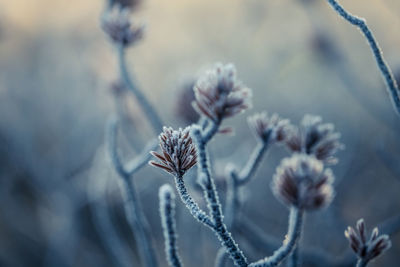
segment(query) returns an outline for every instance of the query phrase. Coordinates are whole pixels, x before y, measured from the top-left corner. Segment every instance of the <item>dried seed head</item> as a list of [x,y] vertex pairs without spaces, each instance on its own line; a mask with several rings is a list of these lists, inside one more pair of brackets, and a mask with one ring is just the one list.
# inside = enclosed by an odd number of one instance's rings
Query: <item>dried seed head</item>
[[338,159],[333,156],[339,149],[345,148],[339,141],[341,133],[335,132],[333,124],[327,123],[323,123],[321,117],[312,115],[305,115],[300,124],[299,128],[292,127],[292,129],[286,142],[287,147],[293,152],[300,152],[315,156],[318,159],[323,161],[327,164],[336,164]]
[[313,156],[302,154],[294,154],[292,157],[283,159],[273,178],[272,186],[275,196],[287,205],[294,206],[301,209],[308,210],[314,210],[322,208],[330,204],[334,195],[334,191],[332,185],[334,178],[330,169],[325,170],[322,162],[318,160]]
[[197,160],[196,148],[195,147],[190,136],[190,127],[186,127],[185,129],[174,130],[171,128],[164,127],[162,132],[159,137],[161,152],[162,150],[162,155],[152,150],[150,153],[159,160],[158,162],[154,161],[150,161],[149,164],[153,166],[158,167],[172,174],[172,175],[181,177],[192,167],[196,164]]
[[132,45],[141,39],[142,39],[144,31],[144,25],[132,25],[130,18],[131,14],[130,8],[126,7],[117,4],[112,6],[103,16],[101,25],[103,30],[109,37],[113,42],[120,45],[127,46]]
[[356,229],[349,226],[345,232],[345,237],[348,239],[350,246],[359,258],[363,259],[368,262],[378,256],[391,247],[391,241],[387,235],[378,235],[378,228],[374,228],[369,239],[367,239],[366,229],[365,224],[363,219],[361,219],[357,222]]
[[267,112],[263,112],[261,113],[257,113],[252,116],[248,117],[248,122],[249,126],[257,138],[259,138],[264,142],[274,143],[277,142],[279,143],[285,141],[287,138],[289,133],[289,129],[291,129],[289,120],[285,119],[281,119],[277,114],[273,114],[272,116],[268,116]]
[[251,90],[243,85],[241,82],[236,79],[236,68],[231,64],[223,65],[219,63],[212,69],[208,71],[204,76],[199,79],[194,87],[195,96],[196,100],[193,102],[193,106],[200,115],[203,115],[214,121],[219,121],[225,118],[231,117],[242,112],[251,106]]

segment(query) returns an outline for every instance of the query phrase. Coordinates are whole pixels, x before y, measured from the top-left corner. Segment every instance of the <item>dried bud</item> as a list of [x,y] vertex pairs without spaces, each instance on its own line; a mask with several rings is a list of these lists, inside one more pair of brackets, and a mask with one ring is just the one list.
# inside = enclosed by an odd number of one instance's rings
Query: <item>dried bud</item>
[[162,132],[159,137],[161,152],[162,150],[162,155],[154,151],[150,152],[153,156],[160,160],[159,162],[151,161],[148,163],[151,165],[162,169],[175,176],[179,176],[180,177],[184,175],[186,171],[187,171],[196,164],[197,160],[196,149],[194,145],[190,136],[190,127],[186,127],[185,129],[174,130],[171,128],[164,127]]
[[293,152],[300,152],[315,156],[318,159],[323,161],[327,164],[337,164],[337,159],[333,155],[340,149],[344,147],[339,141],[340,133],[335,132],[333,124],[327,123],[323,123],[321,117],[312,115],[305,115],[300,124],[300,128],[292,128],[289,137],[286,142],[289,149]]
[[277,114],[273,114],[272,116],[268,116],[267,112],[261,112],[263,113],[258,113],[248,118],[248,122],[249,126],[257,138],[259,138],[264,142],[274,143],[277,142],[282,142],[286,140],[289,134],[290,124],[289,120],[285,119],[281,119]]
[[250,97],[251,99],[251,91],[248,87],[243,86],[241,82],[236,79],[236,72],[235,67],[231,64],[224,65],[220,64],[216,64],[216,66],[199,79],[194,87],[195,96],[196,100],[193,102],[193,106],[200,115],[204,115],[214,121],[219,121],[225,118],[231,117],[242,112],[251,106]]
[[295,154],[290,158],[283,159],[274,176],[272,184],[273,190],[276,197],[286,204],[305,210],[315,210],[329,205],[333,198],[334,192],[332,185],[334,178],[330,169],[325,170],[322,162],[318,160],[313,156],[302,154]]
[[114,5],[103,15],[102,22],[102,27],[103,31],[107,34],[114,43],[121,45],[125,47],[133,44],[140,40],[143,36],[144,30],[144,25],[132,25],[130,20],[131,10],[127,7],[123,7],[119,5]]
[[378,228],[374,228],[369,239],[367,240],[366,228],[364,220],[360,219],[357,223],[356,229],[349,226],[345,233],[345,237],[348,239],[350,246],[360,259],[362,259],[367,262],[375,258],[391,247],[391,241],[387,235],[378,235]]

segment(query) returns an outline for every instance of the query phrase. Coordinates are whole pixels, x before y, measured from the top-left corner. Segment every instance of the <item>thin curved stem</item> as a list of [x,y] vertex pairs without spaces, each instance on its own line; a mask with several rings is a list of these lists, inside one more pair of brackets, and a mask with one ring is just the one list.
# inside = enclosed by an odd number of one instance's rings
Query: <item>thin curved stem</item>
[[176,227],[175,214],[175,195],[171,187],[167,183],[161,187],[159,191],[160,205],[160,212],[162,225],[165,241],[165,250],[168,262],[171,267],[182,267],[183,265],[180,258],[178,254],[177,239]]
[[200,127],[194,127],[192,130],[192,135],[197,145],[198,159],[198,178],[205,195],[210,213],[215,225],[214,230],[220,240],[236,266],[241,266],[245,267],[248,266],[247,260],[243,252],[242,252],[224,223],[221,206],[216,188],[213,180],[210,175],[208,159],[206,151],[206,143],[211,139],[207,137],[213,132],[216,133],[219,127],[214,124],[211,129],[203,135]]
[[303,211],[293,207],[290,209],[289,222],[289,226],[288,231],[287,238],[282,246],[274,252],[272,256],[263,259],[249,265],[249,267],[265,267],[278,266],[294,249],[300,237],[302,225],[303,217]]
[[[109,153],[114,167],[121,179],[120,180],[121,190],[123,190],[123,196],[125,203],[124,207],[130,227],[135,236],[135,237],[140,254],[146,266],[153,267],[157,266],[156,256],[153,248],[151,244],[151,240],[148,228],[148,225],[142,212],[139,201],[136,196],[136,191],[131,177],[133,172],[137,171],[139,167],[130,171],[126,170],[118,154],[116,141],[117,129],[117,120],[111,120],[108,125],[107,133],[108,147]],[[137,166],[141,166],[139,163]]]
[[132,77],[129,73],[127,67],[125,53],[125,47],[121,45],[117,47],[118,61],[120,74],[121,78],[131,92],[135,95],[137,102],[141,107],[141,108],[150,122],[154,132],[157,136],[161,132],[163,124],[159,116],[152,105],[150,103],[142,92],[136,85]]
[[257,169],[260,164],[263,157],[268,148],[268,142],[259,142],[253,151],[247,162],[245,166],[240,173],[237,180],[238,185],[242,185],[248,182],[255,173]]
[[381,49],[373,34],[367,25],[365,19],[357,17],[353,15],[348,12],[335,0],[327,0],[332,7],[340,16],[353,25],[358,27],[366,38],[375,58],[376,62],[381,73],[386,83],[389,95],[390,95],[394,108],[398,115],[400,116],[400,94],[398,86],[388,65],[383,57],[383,54]]
[[213,229],[214,229],[215,225],[214,224],[206,213],[202,210],[201,210],[199,206],[195,201],[190,195],[187,190],[186,186],[184,182],[183,177],[176,177],[175,175],[175,179],[176,187],[181,199],[188,209],[193,216],[194,217],[200,222]]

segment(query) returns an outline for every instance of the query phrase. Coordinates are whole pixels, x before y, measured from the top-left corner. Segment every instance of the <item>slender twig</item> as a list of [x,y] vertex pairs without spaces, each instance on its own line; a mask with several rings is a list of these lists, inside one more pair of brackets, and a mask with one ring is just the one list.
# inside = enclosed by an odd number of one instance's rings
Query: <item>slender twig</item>
[[206,144],[218,130],[218,124],[214,122],[209,130],[203,133],[200,127],[196,126],[192,127],[192,135],[196,144],[198,156],[198,179],[204,191],[210,213],[215,225],[214,230],[228,253],[237,266],[248,266],[247,260],[230,233],[223,221],[223,218],[221,206],[216,188],[213,180],[210,175],[208,159],[206,152]]
[[298,243],[294,250],[289,257],[287,265],[289,267],[296,267],[298,266],[299,258],[299,245]]
[[130,266],[131,262],[128,252],[126,248],[119,238],[111,220],[107,207],[104,200],[105,191],[107,179],[98,179],[99,177],[92,175],[88,185],[88,197],[91,201],[90,210],[92,214],[93,218],[93,223],[99,236],[111,257],[114,264],[119,267],[126,267]]
[[242,185],[248,182],[252,176],[253,176],[257,169],[264,155],[268,148],[268,142],[258,142],[258,143],[251,155],[245,166],[239,174],[237,181],[238,185]]
[[302,224],[303,211],[293,207],[290,209],[289,222],[289,227],[288,231],[287,238],[284,243],[279,249],[274,252],[272,256],[263,259],[253,263],[248,266],[251,267],[264,267],[277,266],[292,252],[296,245],[300,237]]
[[121,78],[132,93],[135,95],[137,102],[141,107],[146,116],[149,120],[153,129],[154,133],[158,135],[161,132],[163,124],[159,116],[155,110],[142,92],[137,86],[132,77],[129,73],[127,67],[125,53],[125,47],[122,45],[118,45],[117,49],[119,68]]
[[171,267],[179,267],[183,266],[180,258],[178,254],[177,241],[176,224],[175,217],[175,195],[170,185],[166,184],[161,187],[159,191],[160,207],[160,212],[162,225],[165,241],[165,250],[168,262]]
[[353,15],[348,12],[335,0],[327,0],[332,7],[340,16],[353,25],[358,27],[366,38],[375,58],[379,69],[386,83],[389,95],[390,95],[394,108],[398,115],[400,115],[400,94],[398,86],[390,69],[388,65],[383,57],[383,54],[381,49],[373,34],[367,25],[365,19],[357,17]]
[[[146,265],[150,267],[157,266],[156,256],[153,248],[151,244],[151,239],[149,234],[148,225],[142,212],[139,201],[136,196],[136,191],[131,177],[134,171],[138,171],[138,168],[130,171],[125,168],[118,154],[116,141],[117,129],[117,124],[116,120],[111,120],[108,127],[108,138],[109,153],[114,166],[121,179],[121,185],[123,192],[123,197],[125,202],[124,206],[128,221],[132,231],[135,235],[137,246]],[[138,164],[135,166],[142,166],[142,164]]]
[[175,179],[176,187],[181,199],[184,203],[192,215],[200,222],[213,229],[214,229],[215,225],[214,224],[208,215],[204,212],[190,195],[188,192],[184,182],[183,177],[175,177]]

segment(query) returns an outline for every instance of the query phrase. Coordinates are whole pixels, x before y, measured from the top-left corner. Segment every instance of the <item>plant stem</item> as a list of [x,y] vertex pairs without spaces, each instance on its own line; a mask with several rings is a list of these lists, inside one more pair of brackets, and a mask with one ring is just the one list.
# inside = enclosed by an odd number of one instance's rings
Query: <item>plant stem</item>
[[163,124],[159,116],[153,107],[142,92],[137,86],[132,77],[129,73],[127,68],[125,52],[125,48],[121,45],[117,47],[118,60],[120,75],[122,80],[129,89],[135,96],[138,104],[140,105],[142,110],[146,116],[149,120],[155,134],[157,135],[161,132]]

